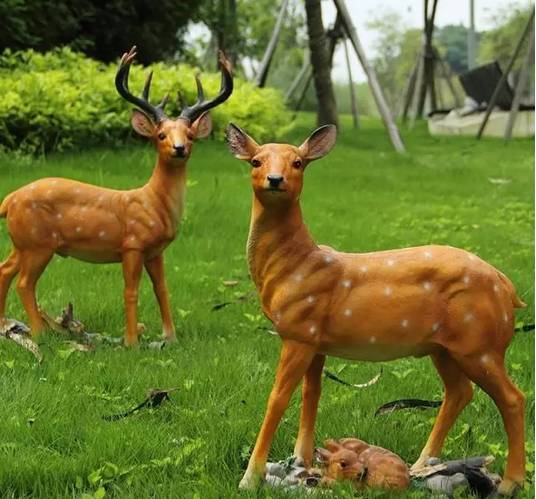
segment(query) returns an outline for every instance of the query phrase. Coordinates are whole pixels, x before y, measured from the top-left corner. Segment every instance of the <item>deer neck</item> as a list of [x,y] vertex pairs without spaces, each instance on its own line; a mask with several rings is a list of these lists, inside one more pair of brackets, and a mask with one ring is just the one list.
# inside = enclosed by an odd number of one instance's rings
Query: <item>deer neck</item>
[[258,289],[262,292],[262,288],[270,278],[279,275],[289,275],[294,268],[310,253],[317,247],[304,224],[300,206],[297,200],[284,205],[273,206],[264,206],[254,194],[247,250],[248,262],[251,275]]
[[186,161],[174,163],[158,158],[151,177],[146,187],[156,196],[165,209],[170,215],[175,226],[177,225],[180,220],[184,208],[186,189]]

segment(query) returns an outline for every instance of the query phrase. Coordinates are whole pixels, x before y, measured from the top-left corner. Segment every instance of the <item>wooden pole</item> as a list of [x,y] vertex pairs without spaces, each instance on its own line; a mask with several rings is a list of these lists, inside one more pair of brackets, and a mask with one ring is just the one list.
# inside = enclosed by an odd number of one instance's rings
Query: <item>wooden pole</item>
[[405,90],[403,93],[404,97],[402,110],[401,114],[403,122],[407,121],[407,117],[411,104],[413,101],[416,85],[417,77],[419,69],[419,63],[422,56],[420,52],[419,52],[414,66],[407,81]]
[[424,8],[423,55],[424,64],[423,71],[423,76],[419,90],[418,110],[417,115],[423,117],[427,93],[429,92],[431,110],[437,109],[437,101],[435,91],[435,83],[434,79],[435,69],[435,61],[433,45],[433,35],[435,19],[437,8],[438,0],[433,0],[431,15],[428,14],[429,8],[428,0],[424,0]]
[[455,106],[457,108],[461,107],[461,103],[457,93],[456,92],[451,78],[451,74],[450,70],[446,65],[443,59],[435,47],[434,48],[435,56],[440,68],[444,78],[446,81],[454,100]]
[[288,103],[294,94],[300,84],[306,76],[310,69],[310,64],[309,53],[307,48],[304,53],[304,57],[302,66],[299,72],[291,84],[285,95],[285,103]]
[[424,77],[424,57],[420,57],[419,62],[417,69],[416,87],[416,91],[414,92],[413,101],[411,108],[410,119],[410,128],[413,128],[418,114],[418,101],[420,97],[417,91],[419,89],[422,87],[422,81]]
[[476,48],[475,25],[475,17],[474,0],[469,0],[469,16],[470,20],[469,25],[469,29],[467,33],[467,49],[468,69],[473,69],[476,65]]
[[353,121],[354,128],[359,128],[359,120],[356,99],[355,90],[352,75],[349,55],[346,38],[343,39],[343,44],[346,62],[348,75],[348,79],[350,98]]
[[521,97],[527,85],[529,74],[530,61],[534,59],[534,22],[533,20],[528,44],[519,77],[516,87],[512,104],[505,130],[505,134],[504,138],[509,141],[512,137],[512,133],[519,109],[520,105]]
[[282,0],[275,26],[270,40],[262,59],[256,81],[257,86],[261,88],[265,86],[266,81],[271,63],[276,49],[289,0]]
[[374,71],[368,61],[346,6],[344,0],[334,0],[338,13],[342,20],[344,28],[350,40],[364,70],[368,78],[369,84],[379,112],[381,116],[395,150],[399,152],[405,152],[405,148],[396,125],[394,121]]
[[533,24],[535,11],[533,8],[529,19],[521,36],[518,41],[517,45],[504,73],[501,77],[491,97],[483,119],[476,136],[477,140],[481,138],[493,109],[501,92],[505,86],[508,76],[519,54],[523,44]]

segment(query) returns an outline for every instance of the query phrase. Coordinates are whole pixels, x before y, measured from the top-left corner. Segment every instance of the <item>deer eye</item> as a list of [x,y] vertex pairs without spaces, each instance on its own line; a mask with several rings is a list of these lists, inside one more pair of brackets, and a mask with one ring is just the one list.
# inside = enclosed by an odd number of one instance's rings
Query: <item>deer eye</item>
[[299,159],[295,159],[292,164],[294,168],[298,169],[301,168],[302,164],[302,161]]
[[260,166],[261,166],[261,161],[257,159],[252,159],[251,161],[251,165],[256,168]]
[[340,467],[343,468],[347,467],[347,462],[345,461],[340,461],[339,464]]
[[165,133],[161,132],[158,134],[158,138],[161,140],[164,140],[166,137]]

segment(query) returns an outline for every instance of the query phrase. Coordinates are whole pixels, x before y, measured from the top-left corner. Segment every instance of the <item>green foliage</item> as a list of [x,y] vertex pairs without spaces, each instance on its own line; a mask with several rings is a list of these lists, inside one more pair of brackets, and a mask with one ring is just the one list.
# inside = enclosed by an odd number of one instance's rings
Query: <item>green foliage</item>
[[[114,84],[116,64],[104,65],[65,48],[42,54],[33,51],[15,52],[6,51],[0,58],[0,147],[35,153],[121,143],[129,136],[131,106],[117,94]],[[235,79],[235,90],[230,99],[212,112],[216,137],[222,138],[225,126],[232,120],[239,123],[261,139],[274,136],[281,132],[289,122],[288,115],[278,92],[272,89],[259,89],[240,79]],[[150,66],[155,74],[152,91],[154,101],[168,92],[174,96],[178,90],[183,92],[189,102],[193,102],[196,96],[194,78],[195,68],[181,64],[156,63]],[[215,95],[219,91],[220,77],[216,72],[202,75],[203,84],[208,96]],[[132,69],[129,84],[134,91],[141,91],[145,73],[139,66]],[[167,107],[169,116],[176,116],[179,110],[174,100]]]
[[172,55],[182,46],[182,36],[189,21],[195,14],[199,5],[198,0],[139,0],[135,2],[128,0],[109,0],[105,2],[97,2],[89,0],[1,0],[0,5],[0,18],[3,24],[0,33],[0,53],[6,48],[21,50],[30,48],[40,51],[46,51],[58,46],[68,46],[99,60],[107,62],[113,61],[117,56],[117,52],[124,50],[135,44],[141,46],[140,61],[147,63]]
[[[443,56],[455,73],[460,73],[468,70],[468,57],[467,48],[468,28],[461,24],[455,25],[447,25],[436,28],[435,38],[444,49]],[[477,43],[480,35],[476,33]]]
[[[480,43],[478,56],[479,62],[483,64],[498,60],[502,68],[505,68],[524,29],[529,18],[533,5],[526,2],[516,2],[502,7],[496,11],[492,18],[495,28],[483,33],[482,39]],[[520,67],[523,57],[519,57],[513,70],[517,70]]]

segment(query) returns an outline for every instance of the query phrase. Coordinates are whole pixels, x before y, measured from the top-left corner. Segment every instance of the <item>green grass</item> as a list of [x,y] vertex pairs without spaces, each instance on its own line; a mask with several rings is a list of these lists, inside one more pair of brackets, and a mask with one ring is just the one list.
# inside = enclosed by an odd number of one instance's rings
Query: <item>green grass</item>
[[[71,353],[59,338],[49,335],[40,340],[46,359],[40,367],[16,345],[0,341],[0,495],[4,497],[75,497],[96,492],[102,485],[110,497],[207,498],[238,497],[237,486],[262,419],[277,360],[279,340],[258,327],[270,324],[262,317],[256,298],[212,313],[211,306],[252,289],[244,256],[251,200],[248,166],[232,158],[223,144],[209,141],[198,144],[189,166],[187,210],[178,238],[166,251],[167,273],[175,318],[180,334],[179,343],[162,351],[100,347],[93,353]],[[474,140],[469,138],[430,138],[421,125],[405,136],[409,152],[401,157],[392,151],[379,122],[363,120],[363,131],[354,132],[347,121],[332,154],[308,168],[302,200],[306,220],[316,240],[347,251],[369,251],[430,243],[447,244],[472,250],[507,274],[530,307],[517,313],[519,321],[534,321],[533,168],[533,141]],[[329,437],[356,436],[391,449],[408,461],[415,460],[432,426],[435,410],[405,412],[374,418],[373,413],[380,404],[402,397],[437,399],[442,396],[442,386],[429,359],[406,359],[384,364],[354,363],[329,358],[328,367],[355,383],[367,380],[383,369],[383,375],[377,385],[358,391],[325,380],[316,430],[317,445]],[[41,306],[55,315],[71,300],[77,316],[92,330],[118,335],[123,334],[122,279],[119,265],[93,265],[55,257],[41,280],[38,293]],[[54,156],[38,161],[6,157],[0,165],[0,197],[29,181],[46,176],[63,176],[117,188],[137,187],[148,178],[155,157],[151,146]],[[446,444],[444,456],[453,458],[491,453],[498,457],[494,469],[503,470],[506,443],[498,411],[486,395],[477,390],[474,400],[459,419]],[[510,374],[528,397],[526,435],[529,476],[532,483],[534,443],[534,334],[516,334],[507,357]],[[117,422],[102,421],[101,415],[116,413],[140,402],[149,388],[180,386],[171,403]],[[270,457],[279,460],[291,454],[298,425],[299,396],[294,397],[280,426]],[[140,318],[148,327],[147,338],[156,339],[160,333],[159,318],[148,280],[143,278],[139,308]],[[313,127],[313,116],[303,115],[289,140],[300,143]],[[14,290],[9,299],[8,316],[26,319]],[[4,222],[0,224],[0,255],[7,255],[9,243]],[[229,278],[240,281],[236,288],[222,285]],[[284,495],[263,489],[260,498]],[[508,178],[507,184],[493,184],[488,178]],[[531,482],[522,497],[535,496]],[[345,487],[338,496],[352,493]]]

